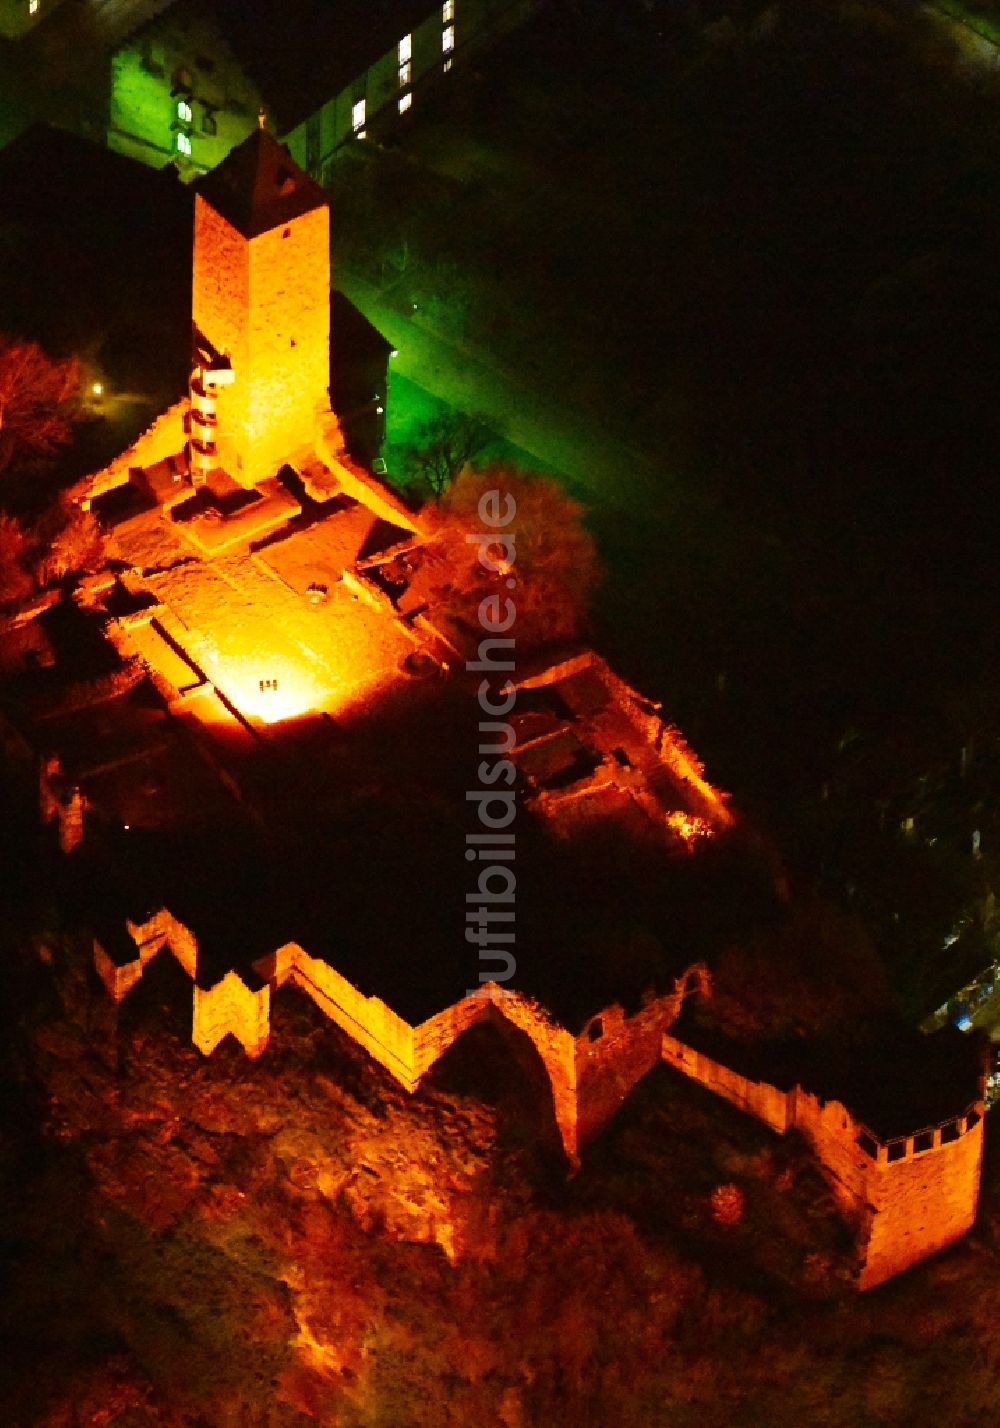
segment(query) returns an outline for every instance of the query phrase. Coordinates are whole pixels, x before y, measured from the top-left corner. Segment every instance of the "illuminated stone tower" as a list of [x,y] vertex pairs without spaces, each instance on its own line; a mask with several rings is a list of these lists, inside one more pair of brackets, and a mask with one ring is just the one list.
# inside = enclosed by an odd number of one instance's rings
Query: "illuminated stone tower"
[[262,125],[195,185],[193,300],[192,473],[196,479],[217,466],[248,488],[274,474],[288,457],[314,442],[318,415],[329,407],[329,210],[325,195]]

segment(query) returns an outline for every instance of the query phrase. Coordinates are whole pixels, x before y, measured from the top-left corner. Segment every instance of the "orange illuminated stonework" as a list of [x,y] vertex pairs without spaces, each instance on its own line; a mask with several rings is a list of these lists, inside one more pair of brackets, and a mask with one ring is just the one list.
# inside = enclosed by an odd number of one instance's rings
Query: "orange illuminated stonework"
[[[411,804],[443,814],[448,724],[460,695],[463,633],[426,602],[396,595],[399,570],[417,571],[430,546],[418,520],[387,487],[349,460],[329,400],[329,214],[325,196],[262,128],[195,186],[192,391],[76,494],[105,524],[113,567],[79,595],[121,660],[84,732],[54,720],[41,769],[40,806],[64,853],[82,859],[104,838],[115,850],[99,868],[115,872],[115,855],[144,889],[111,931],[94,937],[94,966],[116,1005],[144,978],[149,964],[169,950],[191,981],[191,1039],[206,1056],[230,1036],[254,1059],[269,1045],[273,1001],[288,986],[299,990],[411,1092],[454,1041],[478,1021],[500,1017],[528,1036],[545,1067],[563,1148],[571,1165],[643,1076],[662,1060],[773,1126],[803,1132],[858,1228],[860,1287],[876,1284],[958,1237],[975,1217],[984,1128],[979,1101],[950,1122],[885,1146],[838,1103],[744,1079],[670,1035],[686,999],[710,989],[710,972],[681,946],[658,980],[627,999],[616,981],[573,1031],[536,998],[488,981],[471,996],[462,980],[407,1019],[398,1010],[408,908],[372,854],[375,877],[362,899],[365,954],[360,970],[342,960],[338,920],[355,891],[327,850],[356,813],[376,842],[411,812],[397,790],[406,780]],[[619,834],[644,855],[650,885],[681,865],[686,877],[739,833],[734,813],[678,730],[591,650],[518,672],[513,752],[523,811],[542,847]],[[206,880],[211,922],[216,846],[183,842],[205,823],[222,842],[239,830],[257,857],[225,891],[208,953],[205,927],[155,881],[183,844],[172,892],[183,900],[196,873]],[[433,904],[428,975],[453,965],[455,930]],[[276,917],[250,951],[230,924],[247,903]],[[395,919],[381,945],[370,934],[370,903],[382,899]],[[296,919],[321,903],[317,941],[297,931]],[[422,708],[433,732],[416,754],[408,743]],[[259,905],[251,895],[283,858]],[[607,962],[618,979],[620,947],[611,946]],[[403,873],[423,825],[404,847]],[[566,978],[557,962],[551,1001]],[[77,763],[61,761],[57,733]]]
[[329,408],[329,208],[324,194],[265,130],[260,128],[196,185],[192,322],[195,363],[231,366],[233,381],[219,387],[217,402],[217,445],[220,466],[245,487],[274,475],[291,454],[314,445],[319,417]]
[[856,1228],[859,1253],[858,1286],[868,1290],[964,1236],[976,1219],[983,1151],[985,1105],[981,1086],[979,1098],[947,1121],[887,1140],[875,1133],[836,1100],[823,1100],[797,1084],[786,1090],[746,1077],[668,1034],[663,1038],[663,1058],[668,1064],[782,1134],[794,1129],[808,1141],[839,1203]]

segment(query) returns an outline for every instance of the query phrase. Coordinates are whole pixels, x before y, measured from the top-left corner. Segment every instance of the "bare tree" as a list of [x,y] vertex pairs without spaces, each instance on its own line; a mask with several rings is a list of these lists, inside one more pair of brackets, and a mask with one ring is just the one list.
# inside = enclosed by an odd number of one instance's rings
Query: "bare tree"
[[36,344],[0,333],[0,473],[14,465],[33,466],[50,456],[69,441],[74,423],[79,413],[78,399],[81,381],[80,364],[76,358],[52,359]]
[[501,434],[497,423],[483,414],[446,411],[418,426],[411,440],[403,448],[403,460],[407,475],[423,484],[435,498],[440,499],[460,471]]
[[97,570],[103,565],[106,557],[105,541],[96,518],[90,511],[84,511],[70,501],[64,500],[54,506],[44,517],[36,532],[41,546],[35,570],[37,583],[44,585],[63,580],[67,577]]

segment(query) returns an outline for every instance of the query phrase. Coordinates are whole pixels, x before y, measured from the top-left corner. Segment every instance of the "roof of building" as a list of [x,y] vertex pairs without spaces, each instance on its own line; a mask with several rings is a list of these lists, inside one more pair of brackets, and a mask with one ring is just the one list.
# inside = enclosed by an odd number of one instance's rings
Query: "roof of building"
[[253,238],[327,204],[326,196],[317,184],[299,168],[287,149],[261,126],[232,150],[222,162],[196,182],[195,191],[247,238]]
[[244,0],[209,0],[225,38],[251,79],[256,83],[280,130],[287,133],[357,78],[437,8],[433,0],[283,0],[280,6],[248,6]]
[[283,0],[281,5],[248,5],[245,0],[180,0],[163,15],[158,13],[140,28],[142,33],[152,33],[186,11],[214,20],[220,36],[259,91],[280,132],[288,133],[368,70],[377,61],[438,8],[433,0]]

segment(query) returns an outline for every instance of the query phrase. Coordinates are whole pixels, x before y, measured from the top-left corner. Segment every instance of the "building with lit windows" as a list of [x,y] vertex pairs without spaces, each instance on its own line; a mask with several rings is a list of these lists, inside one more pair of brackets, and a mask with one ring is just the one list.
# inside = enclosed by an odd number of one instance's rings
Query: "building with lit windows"
[[0,0],[0,36],[10,39],[17,39],[32,29],[60,4],[60,0]]
[[255,128],[258,110],[265,109],[270,124],[304,169],[321,182],[332,155],[346,142],[384,132],[412,109],[415,96],[451,71],[452,66],[526,19],[537,0],[336,0],[287,0],[279,7],[249,7],[240,0],[177,0],[122,40],[112,58],[107,142],[112,149],[159,167],[172,161],[193,174],[211,169]]

